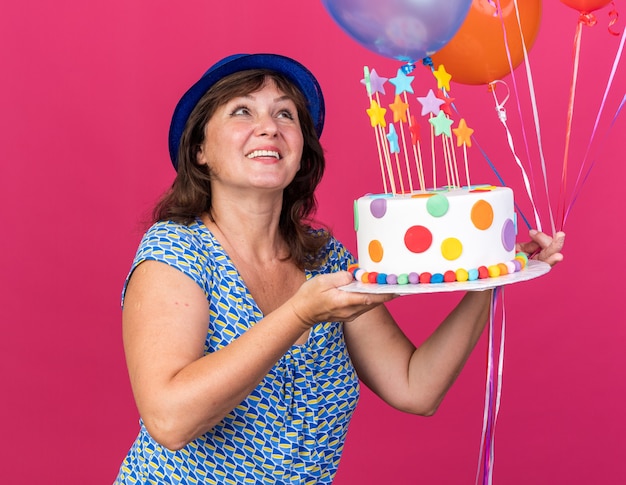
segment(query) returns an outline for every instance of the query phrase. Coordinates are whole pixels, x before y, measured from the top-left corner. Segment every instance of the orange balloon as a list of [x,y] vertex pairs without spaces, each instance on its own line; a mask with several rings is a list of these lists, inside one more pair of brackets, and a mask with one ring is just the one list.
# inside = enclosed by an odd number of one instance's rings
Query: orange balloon
[[[473,0],[468,14],[460,28],[450,42],[431,57],[436,69],[442,63],[454,82],[473,85],[486,84],[499,79],[510,73],[510,67],[507,55],[507,44],[513,68],[517,67],[524,59],[524,54],[514,0],[500,0],[501,15],[498,13],[496,3],[491,0]],[[525,0],[517,2],[526,49],[530,50],[538,33],[542,9],[541,0]],[[506,44],[502,24],[506,30]]]
[[562,3],[568,6],[577,10],[582,13],[589,13],[604,7],[614,0],[561,0]]

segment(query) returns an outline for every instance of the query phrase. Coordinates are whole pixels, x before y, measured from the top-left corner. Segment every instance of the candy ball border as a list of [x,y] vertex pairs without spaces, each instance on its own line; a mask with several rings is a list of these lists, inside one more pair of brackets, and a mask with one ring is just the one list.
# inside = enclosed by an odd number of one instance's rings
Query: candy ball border
[[361,268],[357,264],[353,264],[348,267],[348,271],[353,275],[354,280],[362,283],[395,285],[418,284],[434,284],[456,282],[474,281],[480,279],[495,278],[523,270],[528,265],[528,256],[524,253],[520,252],[515,255],[514,259],[510,261],[488,266],[482,266],[468,270],[461,268],[455,271],[451,270],[441,273],[430,273],[426,272],[420,273],[415,272],[403,273],[398,275],[374,272],[368,272]]

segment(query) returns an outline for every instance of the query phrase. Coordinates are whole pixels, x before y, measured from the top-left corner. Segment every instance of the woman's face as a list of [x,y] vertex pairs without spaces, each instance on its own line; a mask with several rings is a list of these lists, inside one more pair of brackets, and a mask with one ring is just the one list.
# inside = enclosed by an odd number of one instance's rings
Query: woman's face
[[198,163],[208,165],[211,172],[212,189],[228,188],[243,189],[283,190],[293,179],[299,169],[303,146],[303,137],[295,103],[279,90],[273,81],[269,79],[260,90],[247,95],[234,98],[218,108],[205,127],[205,139],[197,155]]

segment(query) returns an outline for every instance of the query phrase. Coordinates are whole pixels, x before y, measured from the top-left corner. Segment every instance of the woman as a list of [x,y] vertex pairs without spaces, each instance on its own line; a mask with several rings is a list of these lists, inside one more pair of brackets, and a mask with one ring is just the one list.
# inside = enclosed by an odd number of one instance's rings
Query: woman
[[[315,208],[314,192],[324,172],[324,156],[318,140],[324,123],[324,101],[317,81],[306,68],[292,59],[272,54],[232,55],[215,64],[182,98],[174,113],[170,131],[170,155],[178,173],[175,182],[155,210],[155,223],[144,236],[125,287],[123,307],[123,337],[130,379],[141,418],[141,431],[121,467],[115,483],[331,483],[338,466],[350,418],[358,400],[359,379],[393,407],[423,416],[434,413],[483,331],[489,310],[490,291],[468,293],[434,333],[416,350],[382,304],[392,296],[348,293],[337,289],[352,280],[346,268],[354,259],[327,231],[311,229],[307,223]],[[554,241],[540,232],[523,249],[552,264],[561,260],[562,235]]]

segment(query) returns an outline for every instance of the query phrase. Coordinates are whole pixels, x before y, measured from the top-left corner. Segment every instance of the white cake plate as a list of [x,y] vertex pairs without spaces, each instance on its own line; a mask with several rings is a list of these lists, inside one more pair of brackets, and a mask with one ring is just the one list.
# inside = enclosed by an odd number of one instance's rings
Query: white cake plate
[[348,285],[338,288],[347,292],[380,294],[387,293],[402,295],[463,291],[478,291],[485,290],[505,285],[531,280],[546,274],[552,267],[548,264],[540,261],[530,260],[524,270],[494,278],[489,278],[463,282],[438,283],[418,284],[392,285],[382,284],[368,284],[356,281]]

